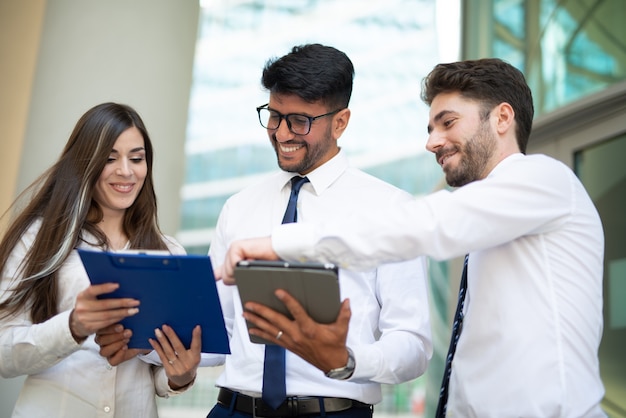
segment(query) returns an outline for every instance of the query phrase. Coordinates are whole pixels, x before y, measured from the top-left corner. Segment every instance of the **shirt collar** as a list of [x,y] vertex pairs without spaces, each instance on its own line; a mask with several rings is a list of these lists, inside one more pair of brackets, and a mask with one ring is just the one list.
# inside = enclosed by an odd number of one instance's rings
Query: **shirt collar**
[[[332,158],[321,166],[306,175],[310,182],[316,195],[320,195],[337,179],[345,172],[348,167],[348,161],[344,151],[340,149],[338,153]],[[286,187],[290,181],[297,173],[283,171],[281,174],[280,187],[281,190]]]
[[508,165],[525,157],[525,154],[519,153],[514,153],[510,155],[501,160],[491,171],[487,176],[487,177],[491,177],[497,175],[498,171],[502,169]]

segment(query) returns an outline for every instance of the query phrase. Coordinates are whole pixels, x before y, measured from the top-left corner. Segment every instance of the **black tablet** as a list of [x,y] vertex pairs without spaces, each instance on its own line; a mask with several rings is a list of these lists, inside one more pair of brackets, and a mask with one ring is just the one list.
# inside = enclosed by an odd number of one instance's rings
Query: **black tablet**
[[[336,320],[341,306],[338,276],[338,268],[332,264],[310,263],[291,263],[280,261],[247,260],[239,262],[235,268],[234,273],[242,304],[251,301],[257,302],[267,306],[291,318],[289,311],[283,303],[274,295],[274,291],[279,288],[285,290],[300,302],[307,312],[318,323],[331,323]],[[272,344],[274,343],[250,334],[251,343]],[[248,323],[248,329],[254,326]]]

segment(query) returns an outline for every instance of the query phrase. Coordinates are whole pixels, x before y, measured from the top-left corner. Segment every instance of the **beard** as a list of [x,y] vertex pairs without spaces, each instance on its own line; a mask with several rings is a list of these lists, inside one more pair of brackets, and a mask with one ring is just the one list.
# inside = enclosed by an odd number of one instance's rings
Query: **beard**
[[[477,180],[482,179],[487,164],[492,157],[497,144],[497,139],[491,131],[488,121],[483,121],[471,137],[467,138],[463,145],[454,147],[461,157],[459,163],[456,167],[452,167],[445,172],[447,184],[453,187],[460,187]],[[437,153],[445,154],[449,152],[450,148],[442,149]]]
[[319,165],[321,160],[328,154],[330,148],[335,147],[335,142],[332,137],[330,124],[320,140],[312,143],[295,140],[285,142],[284,145],[301,145],[305,151],[305,155],[300,159],[289,159],[284,157],[279,150],[279,144],[274,135],[271,136],[271,142],[276,153],[278,166],[284,171],[296,173],[307,173]]

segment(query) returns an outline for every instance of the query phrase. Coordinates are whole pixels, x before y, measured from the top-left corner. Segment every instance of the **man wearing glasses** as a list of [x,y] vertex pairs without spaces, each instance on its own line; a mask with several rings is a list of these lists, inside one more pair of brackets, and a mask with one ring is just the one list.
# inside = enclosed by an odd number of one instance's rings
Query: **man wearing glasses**
[[[374,405],[382,400],[381,384],[395,384],[412,380],[425,372],[432,353],[426,284],[426,259],[420,258],[362,271],[340,269],[339,278],[343,302],[337,322],[329,324],[318,324],[305,314],[292,321],[282,316],[285,326],[268,337],[286,346],[284,399],[267,400],[264,378],[265,345],[250,343],[246,322],[254,313],[242,310],[237,287],[217,282],[228,330],[231,335],[231,355],[226,357],[224,371],[217,381],[220,391],[217,404],[207,416],[213,417],[284,416],[310,416],[371,417]],[[280,224],[296,178],[304,177],[297,200],[297,221],[314,221],[353,214],[366,208],[376,207],[382,210],[412,198],[409,194],[348,165],[347,158],[337,144],[350,119],[349,103],[354,73],[352,62],[343,52],[328,46],[311,44],[295,47],[284,57],[268,61],[263,71],[262,83],[269,93],[269,103],[257,108],[260,124],[264,127],[275,150],[280,171],[231,197],[222,209],[210,251],[212,260],[223,260],[230,244],[235,240],[268,235],[274,227]],[[337,332],[348,324],[349,332]]]
[[289,130],[296,135],[308,135],[311,129],[311,125],[314,121],[323,117],[334,115],[344,109],[339,109],[313,117],[300,114],[291,114],[283,115],[276,111],[269,108],[269,103],[257,107],[257,111],[260,123],[264,128],[271,130],[277,130],[283,118],[286,122]]

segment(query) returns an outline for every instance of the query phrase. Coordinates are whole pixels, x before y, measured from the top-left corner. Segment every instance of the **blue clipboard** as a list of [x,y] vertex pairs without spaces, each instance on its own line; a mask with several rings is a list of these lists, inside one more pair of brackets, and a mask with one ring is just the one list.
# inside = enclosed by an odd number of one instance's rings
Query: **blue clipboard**
[[77,249],[92,284],[115,282],[120,284],[118,290],[100,297],[107,298],[135,298],[141,301],[138,313],[121,321],[124,327],[134,332],[128,345],[130,348],[153,349],[147,340],[155,337],[154,330],[166,324],[173,328],[186,348],[190,346],[193,328],[200,324],[202,331],[202,352],[230,354],[228,337],[209,256],[189,255],[158,255],[146,253],[117,253]]

